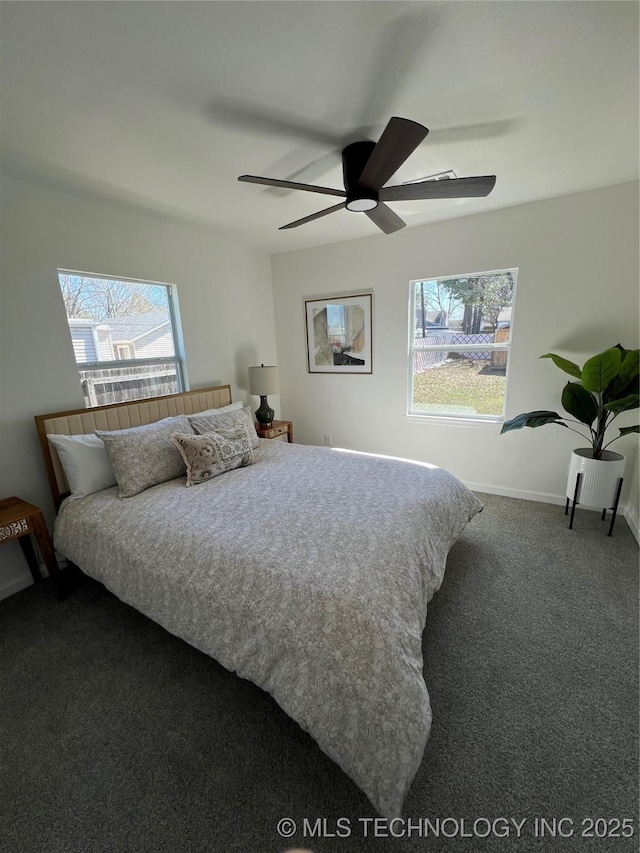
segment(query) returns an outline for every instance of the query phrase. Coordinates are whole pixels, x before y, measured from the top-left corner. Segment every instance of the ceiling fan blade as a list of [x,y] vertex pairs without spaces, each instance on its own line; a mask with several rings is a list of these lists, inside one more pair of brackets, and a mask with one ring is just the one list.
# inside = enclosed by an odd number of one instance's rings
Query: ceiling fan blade
[[279,230],[288,230],[302,225],[329,214],[345,208],[346,203],[341,203],[325,209],[280,227]]
[[521,119],[517,118],[499,119],[486,122],[463,125],[442,127],[432,127],[430,131],[430,143],[435,145],[465,143],[487,139],[494,139],[514,132],[520,129],[523,123]]
[[435,48],[446,12],[438,4],[421,3],[387,4],[398,9],[378,32],[372,28],[368,34],[369,48],[358,60],[365,64],[364,85],[358,97],[359,109],[357,115],[360,124],[369,124],[378,116],[390,116],[403,93],[408,82],[420,76],[421,62],[429,55],[431,46]]
[[378,198],[382,201],[396,201],[428,199],[466,198],[487,196],[494,188],[496,181],[496,176],[479,176],[454,179],[436,180],[429,180],[384,188],[380,190]]
[[259,184],[274,187],[278,187],[301,190],[323,194],[346,197],[346,192],[343,190],[283,180],[247,175],[242,175],[238,177],[238,181]]
[[272,104],[268,107],[247,101],[222,97],[216,97],[206,110],[216,125],[222,124],[255,136],[257,134],[273,136],[288,140],[302,140],[327,148],[338,148],[343,140],[340,129],[315,120],[307,120],[298,115],[276,108]]
[[406,223],[390,208],[384,204],[379,203],[377,207],[371,210],[365,211],[366,215],[386,234],[390,234],[405,227]]
[[429,132],[427,128],[413,121],[397,117],[392,117],[374,148],[363,170],[358,183],[358,187],[370,191],[377,192],[391,177],[426,137]]

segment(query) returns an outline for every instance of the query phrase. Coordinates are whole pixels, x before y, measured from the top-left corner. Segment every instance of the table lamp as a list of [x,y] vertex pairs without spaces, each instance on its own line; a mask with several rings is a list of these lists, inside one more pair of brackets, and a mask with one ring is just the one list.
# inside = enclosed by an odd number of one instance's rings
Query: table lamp
[[249,381],[249,390],[250,394],[260,397],[260,406],[255,412],[256,419],[262,427],[267,428],[272,425],[275,412],[268,404],[266,395],[279,393],[278,376],[278,366],[266,366],[263,364],[259,366],[248,367]]

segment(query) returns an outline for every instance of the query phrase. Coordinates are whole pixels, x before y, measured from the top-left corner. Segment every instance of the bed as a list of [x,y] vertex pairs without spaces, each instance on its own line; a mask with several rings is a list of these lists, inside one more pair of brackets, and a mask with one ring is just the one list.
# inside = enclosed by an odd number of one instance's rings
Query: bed
[[120,430],[231,404],[229,385],[147,401],[38,416],[36,421],[54,499],[60,510],[54,526],[55,549],[127,603],[234,672],[266,690],[366,794],[377,811],[388,818],[401,815],[403,801],[421,761],[431,726],[429,697],[423,677],[422,638],[429,601],[442,582],[448,550],[482,505],[456,477],[435,466],[333,449],[259,440],[252,463],[187,489],[182,475],[121,499],[117,484],[69,501],[64,469],[47,435],[91,435],[97,429]]

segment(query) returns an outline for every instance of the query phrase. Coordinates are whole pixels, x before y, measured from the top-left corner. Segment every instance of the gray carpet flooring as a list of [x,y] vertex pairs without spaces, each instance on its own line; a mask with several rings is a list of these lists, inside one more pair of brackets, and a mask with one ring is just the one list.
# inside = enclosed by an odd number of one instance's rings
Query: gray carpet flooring
[[[430,604],[424,640],[425,676],[435,717],[425,756],[405,804],[405,822],[374,824],[375,815],[366,798],[266,694],[171,635],[86,578],[66,601],[57,602],[48,583],[27,589],[0,603],[0,850],[15,853],[238,851],[257,853],[305,846],[317,853],[433,851],[638,851],[638,548],[623,518],[610,539],[597,513],[579,509],[574,531],[569,531],[561,507],[482,495],[486,507],[451,551],[443,586]],[[277,823],[288,816],[298,827],[288,842],[278,836]]]

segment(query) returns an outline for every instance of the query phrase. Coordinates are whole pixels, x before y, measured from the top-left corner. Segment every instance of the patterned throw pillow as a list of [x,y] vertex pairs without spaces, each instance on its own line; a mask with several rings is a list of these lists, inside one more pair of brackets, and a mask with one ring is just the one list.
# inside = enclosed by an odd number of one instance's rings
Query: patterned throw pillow
[[198,435],[174,433],[172,437],[184,460],[187,472],[186,486],[190,486],[203,483],[231,470],[252,464],[255,460],[248,431],[244,423],[239,423],[226,428]]
[[189,416],[189,423],[196,434],[202,434],[222,429],[239,424],[245,424],[247,428],[251,441],[251,445],[254,449],[259,447],[259,438],[255,429],[250,407],[246,407],[233,411],[224,411],[220,412],[213,410],[206,413],[201,413]]
[[96,430],[95,434],[104,440],[119,487],[119,497],[124,498],[133,496],[155,485],[184,475],[185,469],[183,458],[170,438],[176,430],[188,432],[191,427],[186,416],[182,415],[164,419],[147,425],[115,431]]

